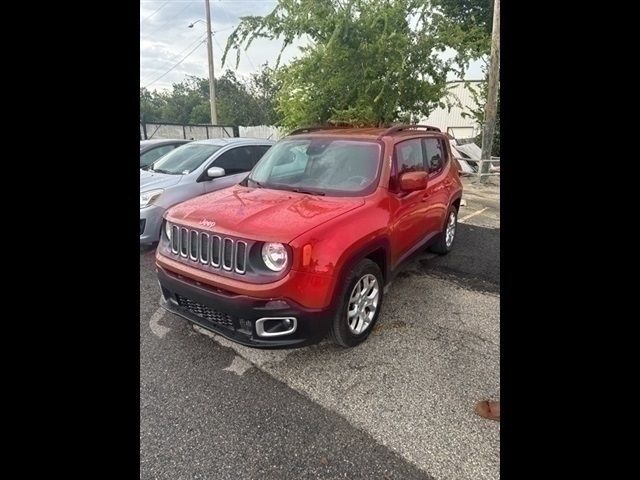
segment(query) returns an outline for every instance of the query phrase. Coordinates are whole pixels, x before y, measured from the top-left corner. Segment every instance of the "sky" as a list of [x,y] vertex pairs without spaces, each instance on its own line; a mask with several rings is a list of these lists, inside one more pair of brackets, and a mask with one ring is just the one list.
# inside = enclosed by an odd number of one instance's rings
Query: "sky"
[[[153,90],[164,90],[171,89],[172,84],[183,81],[186,75],[192,75],[208,78],[208,68],[206,44],[202,43],[206,38],[206,14],[203,0],[140,0],[140,86]],[[210,0],[213,36],[214,76],[219,77],[223,72],[221,61],[223,50],[229,36],[238,24],[240,17],[250,15],[265,15],[271,12],[278,0]],[[257,72],[264,63],[274,66],[283,41],[278,40],[256,39],[248,50],[241,52],[240,62],[236,71],[235,66],[235,51],[231,51],[224,67],[235,71],[239,77],[247,77],[252,73]],[[287,47],[281,56],[281,64],[286,64],[300,54],[298,47],[304,43],[299,42]],[[480,61],[470,65],[466,78],[471,80],[483,78]],[[198,20],[202,20],[189,29],[188,25]]]

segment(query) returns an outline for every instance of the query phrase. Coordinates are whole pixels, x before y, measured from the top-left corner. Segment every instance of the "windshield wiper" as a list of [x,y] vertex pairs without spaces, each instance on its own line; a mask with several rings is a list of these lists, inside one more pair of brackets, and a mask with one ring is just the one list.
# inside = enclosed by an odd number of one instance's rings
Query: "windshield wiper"
[[174,173],[167,170],[159,169],[153,169],[152,171],[154,172],[168,174],[172,174]]
[[294,188],[290,190],[297,193],[300,193],[314,195],[325,196],[325,193],[320,191],[313,191],[305,190],[297,188]]

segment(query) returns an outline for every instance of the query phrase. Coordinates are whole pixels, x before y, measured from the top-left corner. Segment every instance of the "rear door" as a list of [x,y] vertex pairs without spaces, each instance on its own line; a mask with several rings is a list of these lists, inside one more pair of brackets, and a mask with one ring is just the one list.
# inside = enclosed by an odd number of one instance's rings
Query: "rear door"
[[450,166],[450,160],[448,157],[448,152],[442,138],[436,137],[428,137],[422,139],[429,174],[428,183],[425,198],[427,206],[425,213],[425,218],[427,233],[440,232],[443,228],[448,206],[450,181],[447,171]]

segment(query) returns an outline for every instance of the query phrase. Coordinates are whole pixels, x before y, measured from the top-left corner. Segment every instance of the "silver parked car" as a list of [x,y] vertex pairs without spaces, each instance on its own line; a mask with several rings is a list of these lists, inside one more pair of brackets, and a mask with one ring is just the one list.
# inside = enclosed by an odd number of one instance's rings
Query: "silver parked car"
[[163,214],[169,207],[197,196],[237,184],[244,179],[256,163],[275,142],[271,140],[247,138],[221,138],[196,141],[183,145],[168,153],[155,162],[146,170],[140,170],[140,243],[153,243],[159,240]]

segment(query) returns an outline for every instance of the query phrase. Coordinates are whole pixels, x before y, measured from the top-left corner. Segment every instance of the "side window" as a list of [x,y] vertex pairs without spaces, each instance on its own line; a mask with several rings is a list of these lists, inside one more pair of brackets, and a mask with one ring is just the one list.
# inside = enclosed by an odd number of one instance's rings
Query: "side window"
[[441,140],[436,138],[426,138],[424,141],[428,167],[428,171],[432,173],[440,171],[444,165],[446,160],[446,151]]
[[140,155],[140,167],[147,166],[154,162],[161,157],[176,147],[173,145],[164,145],[166,146],[161,146],[148,151]]
[[397,143],[394,152],[394,160],[392,168],[392,173],[389,188],[394,191],[397,191],[398,183],[400,175],[407,172],[418,171],[426,171],[422,148],[422,144],[420,139],[413,139]]
[[250,171],[253,167],[253,153],[251,147],[237,147],[224,153],[213,162],[211,166],[220,167],[224,169],[227,175],[231,175]]
[[251,149],[252,155],[251,159],[252,167],[260,160],[265,153],[269,150],[270,146],[264,145],[259,145],[261,146],[256,146],[248,147]]

